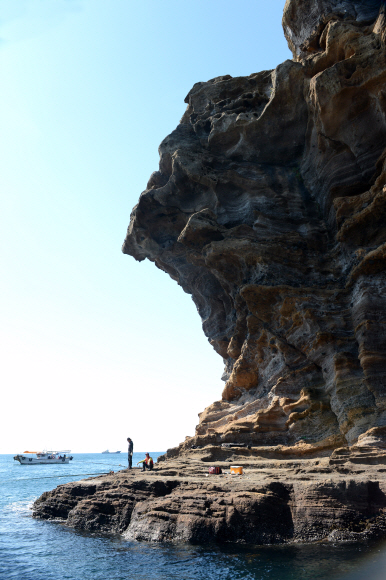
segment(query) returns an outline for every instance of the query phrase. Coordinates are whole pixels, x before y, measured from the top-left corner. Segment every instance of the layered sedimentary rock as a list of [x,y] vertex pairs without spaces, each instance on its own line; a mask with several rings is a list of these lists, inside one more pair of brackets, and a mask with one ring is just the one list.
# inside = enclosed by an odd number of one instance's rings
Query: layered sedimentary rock
[[[190,293],[202,318],[204,332],[225,364],[223,397],[201,413],[195,435],[167,453],[149,475],[130,470],[57,487],[35,502],[34,515],[43,519],[58,519],[75,528],[122,533],[128,540],[273,543],[278,542],[384,538],[386,531],[386,224],[386,84],[385,9],[379,0],[286,0],[282,25],[294,57],[272,70],[237,78],[224,76],[196,84],[186,97],[187,109],[178,127],[160,145],[160,170],[153,173],[132,214],[123,251],[139,260],[150,259]],[[237,478],[228,474],[229,464],[243,465],[245,474]],[[207,467],[215,462],[225,474],[210,477]]]
[[384,467],[352,464],[342,454],[340,459],[331,460],[327,458],[289,461],[265,460],[242,456],[232,457],[245,465],[244,477],[226,475],[228,464],[221,462],[224,475],[208,476],[208,461],[213,461],[217,448],[193,451],[188,458],[162,462],[153,473],[142,474],[137,470],[129,470],[62,485],[38,499],[34,505],[34,516],[43,519],[61,520],[67,525],[82,530],[119,533],[131,541],[158,541],[187,542],[200,544],[231,542],[235,543],[266,544],[325,540],[329,541],[366,540],[384,537],[386,530],[386,480]]
[[386,233],[386,62],[384,5],[377,0],[286,0],[282,25],[294,57],[272,70],[235,78],[223,76],[195,84],[186,98],[187,109],[177,128],[160,144],[160,170],[153,173],[133,212],[123,251],[139,260],[149,259],[191,294],[203,322],[203,330],[217,353],[224,358],[226,383],[221,399],[202,412],[195,434],[168,455],[174,455],[194,446],[238,441],[254,446],[274,448],[281,452],[323,454],[343,446],[383,445],[386,416],[386,298],[385,287]]

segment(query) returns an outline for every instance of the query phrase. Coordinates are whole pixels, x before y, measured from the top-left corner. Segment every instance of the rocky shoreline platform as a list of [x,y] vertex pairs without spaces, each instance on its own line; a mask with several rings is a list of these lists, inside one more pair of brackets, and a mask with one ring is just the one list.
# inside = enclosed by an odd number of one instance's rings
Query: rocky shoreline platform
[[[354,452],[345,448],[336,450],[331,457],[307,458],[293,458],[281,457],[277,450],[257,449],[241,449],[225,450],[209,447],[193,450],[189,454],[159,462],[152,472],[142,473],[139,469],[125,470],[58,486],[54,491],[44,493],[33,505],[33,516],[43,519],[60,521],[73,528],[95,532],[122,534],[128,540],[160,542],[187,542],[195,544],[220,543],[274,544],[295,542],[344,541],[373,540],[386,536],[386,453],[380,454],[378,450],[358,449]],[[243,465],[243,476],[229,475],[230,464]],[[208,466],[219,465],[224,472],[220,475],[208,475]],[[265,459],[259,453],[272,456]]]
[[[195,84],[186,97],[187,108],[177,128],[161,143],[159,169],[152,174],[133,211],[122,251],[140,261],[148,259],[193,297],[207,339],[224,362],[223,395],[200,414],[195,434],[167,453],[153,473],[123,472],[64,485],[42,496],[34,505],[35,517],[61,519],[75,528],[123,533],[129,540],[262,543],[327,540],[340,541],[386,536],[385,512],[386,506],[386,78],[386,6],[382,0],[286,0],[282,26],[293,57],[273,69],[241,77],[221,76]],[[245,476],[207,475],[211,462],[228,469],[231,463],[244,466]],[[223,447],[231,443],[239,444],[237,451]]]

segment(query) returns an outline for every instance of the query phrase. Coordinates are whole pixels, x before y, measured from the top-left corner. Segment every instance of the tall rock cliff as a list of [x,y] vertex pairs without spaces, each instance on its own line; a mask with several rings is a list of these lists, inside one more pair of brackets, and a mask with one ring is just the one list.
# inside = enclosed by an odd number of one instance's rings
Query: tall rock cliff
[[239,442],[297,453],[324,453],[337,447],[382,443],[386,424],[386,38],[385,9],[381,0],[286,0],[282,25],[294,57],[272,70],[241,77],[221,76],[195,85],[186,97],[187,109],[177,128],[160,144],[160,170],[153,173],[132,214],[123,251],[138,260],[150,259],[191,294],[203,322],[203,331],[225,364],[223,397],[201,413],[195,436],[180,445],[179,451],[197,445]]

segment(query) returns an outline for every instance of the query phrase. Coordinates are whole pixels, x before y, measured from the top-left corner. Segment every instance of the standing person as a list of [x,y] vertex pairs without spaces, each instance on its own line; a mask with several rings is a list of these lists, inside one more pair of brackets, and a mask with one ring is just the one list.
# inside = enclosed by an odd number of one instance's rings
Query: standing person
[[133,442],[130,437],[128,439],[127,437],[128,447],[128,468],[131,469],[132,467],[133,446]]
[[140,460],[137,464],[138,466],[141,462],[143,464],[142,469],[142,471],[145,471],[146,469],[151,470],[153,469],[153,465],[154,465],[152,457],[150,457],[149,453],[146,453],[145,455],[145,459],[141,461]]

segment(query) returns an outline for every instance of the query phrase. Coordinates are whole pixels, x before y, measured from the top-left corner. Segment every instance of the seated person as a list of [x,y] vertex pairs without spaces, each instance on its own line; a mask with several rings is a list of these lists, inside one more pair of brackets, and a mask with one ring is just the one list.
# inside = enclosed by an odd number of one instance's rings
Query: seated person
[[142,471],[145,471],[146,469],[151,470],[153,469],[153,464],[154,466],[153,460],[148,453],[145,454],[145,459],[141,461],[140,460],[137,464],[138,466],[141,462],[143,464]]

